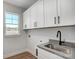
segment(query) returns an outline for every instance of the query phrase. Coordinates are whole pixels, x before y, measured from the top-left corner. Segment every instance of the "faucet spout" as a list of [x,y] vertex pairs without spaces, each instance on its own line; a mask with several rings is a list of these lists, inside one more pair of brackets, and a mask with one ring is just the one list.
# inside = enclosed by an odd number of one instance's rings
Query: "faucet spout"
[[[59,35],[59,45],[62,45],[62,41],[61,41],[61,31],[57,31],[57,37],[58,37],[58,35]],[[60,34],[60,35],[59,34]]]

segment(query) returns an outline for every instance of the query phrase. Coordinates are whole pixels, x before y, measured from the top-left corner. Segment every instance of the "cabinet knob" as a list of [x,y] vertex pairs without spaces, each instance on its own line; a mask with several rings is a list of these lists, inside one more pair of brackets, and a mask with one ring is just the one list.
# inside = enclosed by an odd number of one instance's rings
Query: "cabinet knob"
[[34,22],[34,27],[37,27],[37,22]]
[[27,28],[27,25],[25,23],[25,28]]
[[60,16],[58,16],[58,24],[60,24]]
[[38,49],[36,49],[36,56],[38,56]]
[[54,17],[54,24],[56,24],[56,17]]

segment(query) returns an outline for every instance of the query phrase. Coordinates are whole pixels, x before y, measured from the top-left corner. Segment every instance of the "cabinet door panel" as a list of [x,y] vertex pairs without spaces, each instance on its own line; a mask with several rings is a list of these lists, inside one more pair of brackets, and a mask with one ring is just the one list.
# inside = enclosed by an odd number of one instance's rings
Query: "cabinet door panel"
[[26,29],[25,24],[26,26],[26,16],[27,15],[23,14],[23,29]]
[[60,8],[60,16],[61,24],[64,25],[74,25],[75,23],[75,0],[59,0]]
[[35,6],[31,8],[31,28],[36,28],[35,25],[36,21],[37,23],[36,16],[37,18],[36,6]]
[[43,5],[43,0],[41,0],[37,3],[36,7],[37,5],[36,13],[37,11],[37,22],[38,28],[43,27],[44,27],[44,18]]
[[30,29],[30,11],[26,12],[23,14],[23,28],[26,29]]
[[44,0],[44,9],[45,13],[44,11],[45,19],[45,26],[48,27],[56,25],[54,22],[56,21],[55,17],[57,17],[57,0]]
[[[40,0],[32,6],[31,11],[31,27],[33,28],[37,28],[44,27],[44,22],[43,9],[43,0]],[[33,25],[36,23],[36,26]]]
[[63,58],[54,54],[49,52],[42,49],[38,48],[38,59],[43,59],[41,58],[48,59],[66,59],[64,58]]

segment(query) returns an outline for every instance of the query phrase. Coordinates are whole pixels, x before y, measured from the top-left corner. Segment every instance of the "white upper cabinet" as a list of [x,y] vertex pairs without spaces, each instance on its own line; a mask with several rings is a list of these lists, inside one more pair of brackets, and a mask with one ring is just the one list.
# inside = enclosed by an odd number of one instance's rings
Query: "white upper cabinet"
[[45,21],[45,26],[47,27],[60,26],[74,25],[75,23],[75,0],[44,0],[44,7]]
[[41,0],[37,1],[33,6],[32,4],[32,7],[27,10],[23,15],[23,28],[26,29],[38,28],[51,27],[60,26],[64,26],[75,25],[75,0]]
[[58,15],[60,19],[59,18],[60,23],[62,26],[65,25],[74,25],[75,23],[75,0],[58,0]]
[[56,20],[57,16],[57,0],[44,0],[44,10],[45,22],[45,27],[51,27],[56,25],[56,22],[57,18]]
[[30,25],[30,10],[29,10],[23,13],[23,29],[30,29],[31,28]]
[[44,21],[43,8],[43,0],[38,1],[36,4],[35,4],[32,6],[31,11],[31,28],[37,28],[44,27]]

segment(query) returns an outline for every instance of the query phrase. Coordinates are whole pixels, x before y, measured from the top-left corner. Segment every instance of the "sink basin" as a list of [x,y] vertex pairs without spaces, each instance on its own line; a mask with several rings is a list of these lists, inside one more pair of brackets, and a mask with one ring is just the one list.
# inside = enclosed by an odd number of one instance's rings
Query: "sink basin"
[[69,47],[61,45],[50,44],[47,44],[43,46],[45,46],[45,47],[56,50],[57,51],[58,51],[62,52],[66,54],[70,54],[71,53],[71,49]]

